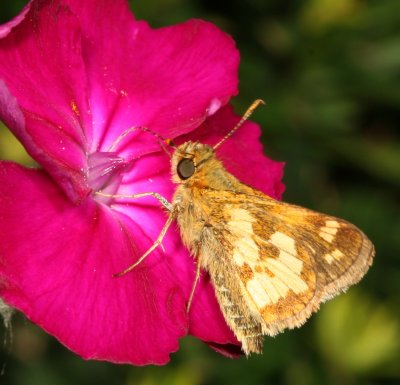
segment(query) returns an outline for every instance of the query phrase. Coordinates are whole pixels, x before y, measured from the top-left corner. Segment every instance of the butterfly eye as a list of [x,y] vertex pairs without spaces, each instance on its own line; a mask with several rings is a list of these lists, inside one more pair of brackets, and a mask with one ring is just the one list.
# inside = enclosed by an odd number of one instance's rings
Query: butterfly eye
[[178,163],[177,170],[178,175],[182,180],[186,180],[187,179],[193,175],[195,171],[195,167],[194,163],[192,159],[184,158]]

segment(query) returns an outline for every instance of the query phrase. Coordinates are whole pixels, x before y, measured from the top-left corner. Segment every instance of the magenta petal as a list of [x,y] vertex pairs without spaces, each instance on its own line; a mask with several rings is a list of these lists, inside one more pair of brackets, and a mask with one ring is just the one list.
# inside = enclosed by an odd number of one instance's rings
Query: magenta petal
[[[73,200],[81,200],[89,190],[85,180],[86,159],[84,127],[90,132],[90,122],[86,93],[86,77],[81,51],[81,36],[78,21],[74,15],[57,1],[33,1],[17,19],[20,23],[13,26],[12,30],[0,40],[0,78],[1,82],[0,117],[16,135],[32,156],[37,161],[47,170]],[[15,110],[23,114],[24,119],[14,119],[7,111],[5,105],[11,100]]]
[[20,14],[10,21],[4,24],[0,25],[0,39],[8,35],[15,26],[16,26],[24,19],[30,8],[30,2],[28,5],[24,7]]
[[86,156],[97,151],[107,151],[122,133],[134,126],[144,126],[171,138],[192,130],[227,102],[237,91],[237,74],[239,55],[231,38],[210,23],[194,20],[175,26],[153,30],[145,22],[135,21],[125,0],[78,1],[74,0],[57,1],[33,0],[18,18],[1,29],[3,37],[0,41],[0,77],[2,84],[3,104],[10,98],[25,118],[17,120],[10,118],[5,105],[0,107],[1,118],[19,138],[28,151],[53,177],[73,201],[80,201],[88,193]]
[[189,131],[196,127],[209,115],[228,102],[231,96],[237,93],[237,73],[239,61],[239,55],[231,38],[210,23],[198,20],[193,20],[179,25],[152,30],[144,21],[135,21],[125,0],[110,0],[88,1],[68,0],[68,4],[72,10],[80,19],[86,38],[84,42],[85,61],[90,84],[93,119],[95,125],[93,145],[103,149],[107,148],[117,136],[131,126],[145,126],[167,137],[172,138]]
[[[120,279],[112,276],[137,260],[156,238],[167,217],[157,201],[151,198],[136,201],[89,194],[92,190],[123,194],[156,191],[171,200],[174,188],[170,181],[169,158],[159,149],[159,139],[134,127],[144,126],[169,138],[179,137],[177,141],[198,140],[212,145],[218,142],[239,120],[230,107],[223,107],[237,91],[237,71],[239,56],[231,38],[210,23],[194,20],[175,26],[153,30],[144,22],[134,20],[126,0],[32,0],[17,19],[0,27],[0,117],[46,171],[28,170],[11,163],[0,163],[0,296],[83,357],[138,364],[164,364],[178,347],[177,339],[189,332],[205,341],[214,349],[229,356],[236,356],[238,342],[223,318],[208,276],[204,273],[197,287],[188,322],[185,307],[195,276],[195,262],[183,247],[176,228],[171,227],[162,244],[139,266]],[[278,199],[284,189],[281,181],[283,165],[264,157],[259,139],[260,130],[256,124],[248,122],[216,151],[227,169],[243,181]]]
[[169,360],[169,353],[178,349],[178,338],[186,334],[186,317],[184,301],[178,279],[172,271],[166,257],[157,252],[131,273],[121,278],[113,278],[114,274],[138,258],[151,241],[142,233],[141,229],[126,217],[88,199],[79,206],[73,206],[44,172],[37,170],[28,170],[14,164],[1,162],[0,167],[0,231],[2,238],[0,245],[0,295],[8,304],[21,310],[33,321],[55,336],[64,344],[83,357],[141,365],[150,363],[163,364]]
[[242,357],[244,354],[242,350],[240,345],[224,344],[208,343],[208,346],[220,354],[232,359],[236,359]]

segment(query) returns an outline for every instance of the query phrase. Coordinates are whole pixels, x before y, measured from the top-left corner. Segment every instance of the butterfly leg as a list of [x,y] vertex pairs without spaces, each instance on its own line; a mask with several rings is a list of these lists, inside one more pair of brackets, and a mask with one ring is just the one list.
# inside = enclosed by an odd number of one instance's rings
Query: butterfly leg
[[187,313],[189,313],[192,302],[194,295],[195,290],[201,274],[201,265],[199,261],[196,261],[197,265],[196,274],[195,278],[191,291],[190,296],[188,301],[186,311],[187,309]]
[[114,275],[115,277],[119,277],[124,275],[132,270],[136,267],[154,250],[160,245],[168,229],[175,218],[175,214],[173,211],[169,216],[159,235],[156,240],[150,248],[133,264],[121,272]]
[[159,194],[155,192],[147,192],[135,194],[107,194],[100,192],[96,192],[95,194],[100,196],[112,198],[132,198],[132,199],[144,197],[151,196],[158,200],[168,211],[172,212],[173,210],[173,205],[165,198]]
[[176,214],[177,213],[173,211],[174,207],[166,198],[155,192],[148,192],[133,194],[108,194],[100,192],[96,192],[95,194],[100,196],[112,198],[129,198],[133,199],[138,198],[151,196],[158,200],[170,213],[170,214],[158,237],[151,247],[133,264],[124,270],[118,273],[114,274],[115,277],[120,277],[124,275],[132,270],[136,267],[154,250],[159,246],[162,245],[162,241],[168,229],[175,218]]

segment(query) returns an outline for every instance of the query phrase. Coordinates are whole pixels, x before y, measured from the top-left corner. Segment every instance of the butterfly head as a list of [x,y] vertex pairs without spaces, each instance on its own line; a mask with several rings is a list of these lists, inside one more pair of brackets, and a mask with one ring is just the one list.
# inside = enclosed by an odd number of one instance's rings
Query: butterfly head
[[188,141],[177,147],[172,157],[171,166],[172,164],[172,178],[175,183],[182,184],[190,184],[197,183],[204,179],[209,173],[211,167],[215,166],[215,162],[219,162],[215,158],[215,153],[213,147],[201,143]]
[[221,163],[215,158],[215,150],[227,141],[243,124],[250,116],[255,109],[261,104],[266,104],[260,99],[256,99],[248,109],[239,121],[221,140],[212,147],[201,143],[188,141],[177,147],[172,157],[172,179],[174,182],[182,185],[203,187],[222,188],[227,187],[222,183],[216,183],[221,176],[225,171]]

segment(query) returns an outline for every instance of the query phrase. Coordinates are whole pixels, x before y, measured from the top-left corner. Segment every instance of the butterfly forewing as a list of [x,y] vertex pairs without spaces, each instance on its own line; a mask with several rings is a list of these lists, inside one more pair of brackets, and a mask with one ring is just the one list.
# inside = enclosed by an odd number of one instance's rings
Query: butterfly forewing
[[270,215],[276,216],[282,220],[287,228],[293,229],[294,236],[311,251],[323,288],[324,293],[328,295],[345,289],[349,286],[359,281],[371,264],[374,251],[373,245],[361,230],[347,221],[337,218],[285,203],[275,201],[274,205],[270,206]]
[[292,328],[301,325],[319,305],[325,299],[338,293],[359,280],[370,265],[373,252],[373,246],[359,229],[345,221],[295,206],[279,202],[258,193],[254,196],[247,194],[224,192],[224,204],[215,204],[219,199],[218,194],[209,190],[207,200],[211,207],[222,212],[214,212],[210,217],[223,218],[223,227],[218,223],[213,224],[216,236],[225,242],[224,250],[230,250],[231,264],[237,278],[242,297],[255,317],[259,319],[264,333],[273,335],[288,327]]

